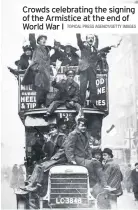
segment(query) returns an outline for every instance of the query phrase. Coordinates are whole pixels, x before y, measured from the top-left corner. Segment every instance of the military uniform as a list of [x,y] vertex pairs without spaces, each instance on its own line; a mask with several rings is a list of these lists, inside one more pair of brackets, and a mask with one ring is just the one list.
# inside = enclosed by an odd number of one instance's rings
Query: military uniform
[[[74,80],[71,84],[67,81],[69,80],[62,79],[62,80],[58,82],[54,81],[53,80],[52,85],[53,87],[58,89],[58,91],[56,95],[53,100],[53,101],[50,105],[47,112],[51,114],[56,110],[56,108],[60,106],[60,105],[64,105],[69,109],[76,109],[78,113],[80,109],[79,98],[79,86]],[[73,101],[73,102],[72,106],[69,102],[70,102]]]

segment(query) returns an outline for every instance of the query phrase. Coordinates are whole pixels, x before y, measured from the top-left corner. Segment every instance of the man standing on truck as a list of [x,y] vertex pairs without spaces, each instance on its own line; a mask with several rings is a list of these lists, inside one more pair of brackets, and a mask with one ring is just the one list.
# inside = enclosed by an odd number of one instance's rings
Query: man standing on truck
[[45,107],[46,105],[47,94],[48,94],[50,87],[50,55],[49,53],[52,47],[46,46],[47,36],[43,35],[42,35],[37,38],[37,44],[38,44],[33,54],[32,61],[34,65],[35,66],[32,66],[35,73],[35,80],[34,84],[36,89],[36,108]]
[[[44,178],[44,172],[45,172],[52,166],[58,163],[66,162],[66,158],[64,152],[63,145],[65,141],[66,137],[67,136],[63,133],[61,133],[59,132],[56,124],[50,124],[49,127],[49,137],[47,138],[45,143],[43,147],[43,152],[44,150],[46,157],[46,161],[44,157],[44,162],[36,165],[31,176],[29,180],[29,184],[23,188],[20,188],[26,191],[33,192],[38,190],[42,185]],[[49,155],[47,158],[47,152],[48,154],[50,150],[51,158]]]
[[37,44],[35,47],[34,52],[33,50],[32,62],[28,68],[23,79],[22,84],[22,85],[26,85],[33,84],[34,89],[36,92],[36,107],[34,108],[41,108],[46,107],[47,95],[49,91],[50,87],[50,52],[51,48],[50,46],[46,46],[47,36],[43,35],[40,35],[37,39]]
[[85,106],[86,94],[87,87],[89,81],[90,99],[91,107],[94,108],[95,108],[96,102],[96,94],[97,96],[96,89],[96,66],[98,58],[98,54],[97,50],[98,46],[98,37],[95,35],[90,34],[86,36],[86,41],[83,42],[81,39],[81,35],[80,34],[76,34],[77,38],[77,42],[79,47],[81,51],[81,56],[79,64],[80,80],[80,91],[81,105],[84,106]]
[[95,179],[94,183],[99,182],[103,187],[106,186],[106,183],[102,167],[101,162],[94,158],[92,158],[92,152],[89,144],[90,138],[90,137],[86,131],[86,119],[84,118],[79,118],[77,121],[77,125],[75,129],[69,135],[66,142],[65,147],[65,153],[67,158],[70,163],[79,165],[84,166],[87,168],[90,174],[90,179],[96,178],[96,181]]

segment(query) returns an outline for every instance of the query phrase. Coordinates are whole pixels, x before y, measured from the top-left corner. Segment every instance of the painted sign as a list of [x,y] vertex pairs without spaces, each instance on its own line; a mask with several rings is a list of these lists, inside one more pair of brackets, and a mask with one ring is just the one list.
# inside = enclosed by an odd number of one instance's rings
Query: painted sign
[[[24,75],[23,74],[19,76],[19,111],[23,111],[27,110],[32,109],[36,106],[36,93],[33,89],[32,85],[23,85],[21,84]],[[96,108],[103,110],[102,111],[108,112],[108,74],[97,74],[96,82],[97,92]],[[57,81],[61,80],[61,79],[65,78],[65,74],[64,73],[66,69],[67,68],[73,69],[77,72],[78,71],[78,67],[62,67],[61,68],[58,72],[57,77]],[[49,101],[53,98],[57,91],[57,89],[54,89],[51,85],[50,92],[48,95],[48,99]],[[89,89],[89,85],[86,94],[86,105],[88,108],[90,103],[89,96],[90,96]],[[80,76],[78,74],[75,76],[75,80],[80,86]],[[51,81],[53,80],[53,76],[51,76]]]

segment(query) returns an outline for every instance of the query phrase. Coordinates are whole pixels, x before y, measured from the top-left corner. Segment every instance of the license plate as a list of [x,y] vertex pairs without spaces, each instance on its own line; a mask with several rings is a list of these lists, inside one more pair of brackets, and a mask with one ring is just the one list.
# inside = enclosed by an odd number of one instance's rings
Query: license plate
[[64,197],[62,198],[56,198],[56,204],[81,204],[82,203],[82,199],[80,198],[72,198],[68,197]]

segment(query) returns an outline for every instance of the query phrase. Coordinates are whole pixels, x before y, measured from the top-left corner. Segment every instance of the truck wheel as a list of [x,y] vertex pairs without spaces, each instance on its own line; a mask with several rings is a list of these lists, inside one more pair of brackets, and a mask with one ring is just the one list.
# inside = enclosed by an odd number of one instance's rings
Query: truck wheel
[[23,200],[19,200],[17,204],[17,209],[26,209],[26,202]]

